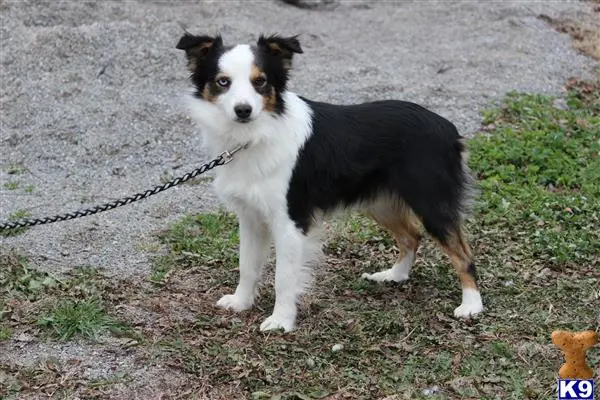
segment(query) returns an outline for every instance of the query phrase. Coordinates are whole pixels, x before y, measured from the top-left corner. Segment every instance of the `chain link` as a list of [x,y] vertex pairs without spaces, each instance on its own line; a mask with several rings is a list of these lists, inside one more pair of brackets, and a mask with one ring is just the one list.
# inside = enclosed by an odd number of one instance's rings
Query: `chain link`
[[140,193],[111,202],[85,209],[49,217],[31,219],[27,218],[14,221],[8,221],[0,223],[0,232],[3,232],[15,229],[52,223],[56,222],[69,220],[92,215],[106,211],[142,200],[185,182],[216,167],[229,163],[232,159],[234,153],[248,146],[241,146],[231,151],[226,151],[213,160],[186,174],[171,181]]

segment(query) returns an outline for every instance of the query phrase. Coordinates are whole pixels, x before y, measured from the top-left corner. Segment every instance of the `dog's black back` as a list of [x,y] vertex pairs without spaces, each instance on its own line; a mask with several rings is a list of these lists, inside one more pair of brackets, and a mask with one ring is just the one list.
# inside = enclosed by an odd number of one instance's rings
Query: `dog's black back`
[[444,118],[418,105],[408,102],[390,100],[354,105],[336,105],[306,100],[313,112],[313,134],[301,149],[290,183],[288,194],[289,215],[306,232],[309,228],[312,214],[317,210],[330,211],[340,204],[349,205],[364,201],[369,201],[383,194],[389,194],[406,202],[421,219],[427,231],[443,243],[449,230],[459,221],[467,200],[470,180],[463,161],[464,146],[455,126]]

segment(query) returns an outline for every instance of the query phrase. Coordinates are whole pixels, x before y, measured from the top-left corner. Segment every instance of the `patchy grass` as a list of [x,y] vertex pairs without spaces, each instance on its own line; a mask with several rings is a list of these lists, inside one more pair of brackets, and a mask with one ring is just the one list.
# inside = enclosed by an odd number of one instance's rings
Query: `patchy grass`
[[29,172],[28,168],[21,164],[10,164],[6,165],[7,164],[0,166],[0,169],[10,175],[23,174]]
[[162,240],[171,246],[173,252],[197,257],[198,262],[205,264],[235,264],[237,260],[237,245],[239,238],[236,226],[235,216],[222,212],[212,214],[202,214],[186,217],[174,224],[168,232],[161,236]]
[[106,315],[104,307],[101,301],[95,297],[83,300],[67,299],[59,302],[47,313],[40,318],[38,324],[52,329],[55,336],[62,340],[67,340],[76,335],[89,339],[95,339],[101,334],[113,329],[119,328],[119,324],[112,318]]
[[[43,292],[45,288],[50,288],[57,285],[59,281],[48,274],[41,273],[29,267],[27,259],[21,255],[11,251],[0,257],[0,293],[2,296],[2,301],[7,304],[14,300],[37,300]],[[2,316],[7,311],[3,311]]]
[[[8,221],[16,221],[25,218],[29,217],[30,215],[29,211],[25,210],[18,210],[8,215]],[[30,228],[22,227],[24,228],[19,228],[0,232],[0,236],[6,237],[18,235],[23,233]]]
[[89,382],[86,386],[90,389],[96,389],[105,387],[113,385],[117,383],[125,383],[131,381],[131,379],[126,373],[119,372],[106,378],[100,379],[95,379]]
[[592,13],[583,13],[579,15],[577,19],[563,18],[553,18],[545,14],[537,16],[548,23],[559,32],[570,35],[573,41],[573,47],[582,53],[587,55],[597,60],[600,60],[600,6],[594,6]]
[[1,381],[5,387],[0,386],[0,397],[7,399],[19,399],[24,398],[29,399],[46,398],[67,399],[78,398],[74,394],[75,390],[81,384],[82,378],[81,374],[78,370],[79,366],[78,363],[62,363],[54,357],[50,357],[44,360],[27,367],[17,368],[6,365],[0,365],[0,377],[6,378]]
[[5,341],[11,338],[12,336],[12,329],[9,327],[4,326],[0,326],[0,342]]
[[189,261],[209,266],[215,266],[224,265],[233,266],[237,264],[239,236],[235,216],[224,212],[214,214],[203,214],[185,217],[173,225],[170,230],[163,232],[160,236],[162,243],[167,244],[172,251],[169,255],[157,257],[153,265],[152,272],[149,277],[150,282],[161,284],[176,265],[189,264]]
[[[475,252],[486,312],[476,320],[458,321],[451,314],[460,301],[460,285],[449,262],[430,240],[424,240],[410,281],[399,284],[380,284],[360,279],[361,272],[386,269],[395,259],[394,241],[373,222],[356,213],[332,223],[326,249],[327,262],[318,270],[315,289],[301,301],[298,330],[288,334],[258,332],[259,323],[269,315],[274,303],[272,265],[266,270],[266,282],[253,309],[237,315],[214,307],[221,295],[232,292],[237,282],[238,231],[234,216],[221,212],[184,217],[159,236],[169,253],[157,257],[149,280],[156,285],[107,281],[93,269],[79,268],[64,280],[29,270],[25,259],[12,257],[9,268],[0,264],[3,319],[0,323],[13,329],[13,337],[27,324],[32,325],[43,316],[53,316],[48,323],[60,338],[64,332],[95,332],[88,326],[99,327],[98,335],[110,328],[110,318],[130,321],[140,339],[135,351],[137,366],[164,365],[165,373],[186,378],[184,386],[168,391],[173,397],[223,399],[241,398],[264,399],[543,399],[555,397],[555,384],[562,357],[549,338],[554,329],[600,329],[597,311],[600,307],[600,236],[600,138],[597,88],[580,82],[570,82],[570,93],[564,100],[511,93],[502,107],[485,113],[485,133],[470,141],[471,167],[478,177],[481,191],[474,217],[469,223],[469,236]],[[97,398],[114,398],[118,385],[135,383],[127,374],[115,374],[78,384],[85,380],[66,365],[56,365],[48,369],[4,368],[18,394],[47,393],[55,386],[71,397],[92,390]],[[48,297],[74,300],[43,305],[35,318],[11,326],[23,313],[15,309],[14,302],[39,302]],[[592,367],[600,365],[600,351],[595,347],[587,358]]]
[[[123,327],[114,318],[107,316],[100,297],[104,290],[100,276],[96,270],[84,267],[74,268],[69,277],[59,277],[37,271],[29,267],[28,260],[16,252],[8,251],[0,257],[0,323],[12,324],[18,329],[29,327],[34,324],[51,329],[62,340],[70,339],[73,335],[79,335],[91,340],[108,330],[118,330]],[[1,329],[6,332],[13,331],[10,326],[0,325]]]
[[20,184],[19,182],[15,181],[9,181],[4,184],[4,188],[5,188],[8,190],[15,190],[19,188]]
[[[489,113],[486,117],[486,122],[496,125],[494,134],[479,136],[470,142],[472,166],[478,173],[482,194],[478,203],[478,224],[484,229],[489,227],[491,231],[486,235],[500,243],[508,242],[504,250],[511,252],[513,257],[536,259],[551,268],[562,268],[597,265],[600,246],[600,177],[600,117],[580,108],[565,110],[554,108],[552,99],[540,96],[510,94],[504,107]],[[580,107],[581,103],[574,95],[567,98],[567,106]]]

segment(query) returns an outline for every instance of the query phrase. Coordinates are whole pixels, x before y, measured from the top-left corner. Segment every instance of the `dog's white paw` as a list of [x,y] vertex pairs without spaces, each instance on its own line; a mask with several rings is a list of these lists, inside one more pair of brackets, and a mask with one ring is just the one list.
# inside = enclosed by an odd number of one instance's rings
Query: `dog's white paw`
[[469,288],[463,290],[463,296],[461,305],[454,310],[454,316],[458,318],[468,318],[477,315],[483,311],[483,306],[480,294],[478,290]]
[[278,316],[272,315],[264,320],[260,327],[260,331],[265,331],[281,329],[285,332],[289,332],[293,330],[295,326],[293,318],[282,318]]
[[483,310],[483,305],[479,305],[479,306],[471,304],[462,304],[454,310],[454,316],[458,318],[469,318],[478,314],[482,312]]
[[396,263],[389,269],[370,274],[368,273],[364,273],[360,276],[364,279],[379,282],[393,281],[394,282],[400,282],[408,280],[411,269],[415,259],[415,254],[411,252],[406,255],[402,260]]
[[253,298],[243,298],[235,294],[225,295],[215,304],[220,308],[232,310],[236,312],[240,312],[251,308],[253,303]]
[[386,282],[390,281],[397,282],[401,282],[409,279],[408,273],[404,274],[399,273],[392,268],[385,270],[370,274],[368,273],[362,273],[361,278],[373,281],[380,282]]

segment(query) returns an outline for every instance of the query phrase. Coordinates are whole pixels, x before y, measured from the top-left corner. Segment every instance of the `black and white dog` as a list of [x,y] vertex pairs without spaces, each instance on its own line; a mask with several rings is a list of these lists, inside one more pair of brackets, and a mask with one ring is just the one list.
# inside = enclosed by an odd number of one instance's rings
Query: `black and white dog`
[[400,101],[383,101],[354,105],[336,105],[312,101],[288,91],[286,87],[294,53],[303,53],[297,37],[261,36],[255,45],[224,46],[221,36],[196,36],[186,32],[176,47],[185,50],[194,90],[190,98],[190,112],[199,126],[208,150],[214,155],[244,145],[230,163],[216,170],[214,185],[217,193],[239,218],[240,232],[240,280],[235,292],[220,299],[216,305],[239,312],[253,306],[263,267],[270,252],[271,238],[275,242],[276,258],[275,286],[276,298],[273,313],[260,326],[261,331],[283,328],[286,332],[294,329],[299,297],[309,286],[312,266],[320,250],[319,227],[324,217],[335,210],[353,208],[363,209],[395,237],[399,251],[398,261],[389,269],[361,276],[374,281],[402,281],[408,278],[419,243],[421,225],[439,244],[452,261],[462,284],[462,303],[453,313],[458,317],[469,317],[484,310],[475,281],[471,252],[462,232],[463,215],[467,210],[471,185],[463,141],[454,125],[442,117],[416,104]]

